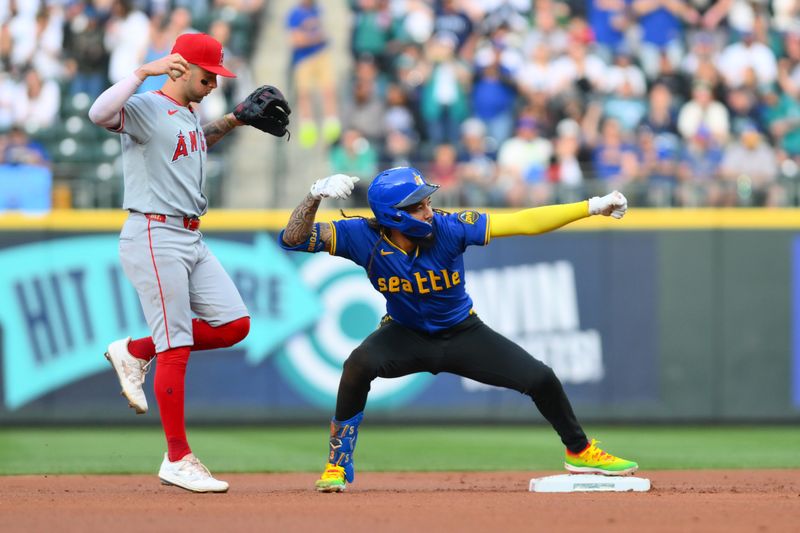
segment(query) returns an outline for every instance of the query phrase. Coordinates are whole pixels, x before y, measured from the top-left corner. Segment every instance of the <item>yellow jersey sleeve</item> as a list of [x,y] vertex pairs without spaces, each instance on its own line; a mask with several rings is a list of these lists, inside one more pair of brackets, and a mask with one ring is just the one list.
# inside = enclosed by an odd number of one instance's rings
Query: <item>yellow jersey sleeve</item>
[[521,235],[535,235],[555,230],[567,224],[589,216],[588,200],[576,203],[547,206],[528,209],[509,214],[490,214],[489,237],[501,237]]

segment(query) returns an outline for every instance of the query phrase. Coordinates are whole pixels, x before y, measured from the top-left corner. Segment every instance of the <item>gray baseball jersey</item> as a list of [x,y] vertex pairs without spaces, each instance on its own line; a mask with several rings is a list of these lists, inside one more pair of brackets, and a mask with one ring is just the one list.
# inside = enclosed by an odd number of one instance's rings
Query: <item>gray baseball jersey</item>
[[206,176],[206,141],[197,115],[188,107],[180,104],[160,91],[153,91],[145,93],[133,95],[124,106],[121,125],[116,131],[122,133],[124,181],[124,195],[123,208],[144,213],[158,213],[170,215],[200,216],[206,213],[208,201],[203,192]]
[[219,326],[249,314],[233,282],[202,239],[202,234],[190,225],[185,217],[198,217],[206,212],[207,200],[202,191],[205,179],[206,142],[197,117],[192,111],[159,91],[131,96],[122,111],[122,122],[116,131],[122,134],[125,189],[124,208],[132,212],[121,230],[119,248],[121,262],[126,275],[137,291],[157,352],[193,344],[192,313],[213,326]]

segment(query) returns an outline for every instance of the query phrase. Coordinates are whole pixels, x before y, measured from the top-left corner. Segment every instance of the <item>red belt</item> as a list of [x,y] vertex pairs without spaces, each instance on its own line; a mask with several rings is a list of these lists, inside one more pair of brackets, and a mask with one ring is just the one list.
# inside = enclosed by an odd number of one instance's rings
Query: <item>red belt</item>
[[[196,231],[200,226],[200,218],[194,217],[182,217],[183,227],[192,231]],[[144,216],[149,219],[164,223],[168,222],[167,221],[167,215],[151,213],[145,213]]]

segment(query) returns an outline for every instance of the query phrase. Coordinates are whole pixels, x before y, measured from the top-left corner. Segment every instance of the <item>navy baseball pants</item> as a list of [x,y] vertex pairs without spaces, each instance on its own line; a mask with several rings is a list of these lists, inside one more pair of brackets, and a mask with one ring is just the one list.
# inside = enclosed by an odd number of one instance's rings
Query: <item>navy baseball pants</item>
[[491,329],[474,314],[452,328],[430,334],[408,328],[388,318],[356,348],[345,362],[339,386],[335,416],[337,420],[347,420],[364,410],[371,383],[376,377],[393,378],[421,372],[447,372],[486,384],[515,390],[531,397],[540,412],[556,431],[567,448],[577,453],[583,450],[588,442],[559,380],[550,367],[533,357],[518,345]]

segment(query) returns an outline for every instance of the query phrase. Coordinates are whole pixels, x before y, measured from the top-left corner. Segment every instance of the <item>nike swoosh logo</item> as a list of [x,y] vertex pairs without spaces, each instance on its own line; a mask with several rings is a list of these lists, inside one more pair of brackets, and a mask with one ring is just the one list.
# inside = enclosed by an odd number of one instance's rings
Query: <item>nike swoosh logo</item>
[[390,255],[394,253],[393,251],[388,251],[381,249],[380,252],[382,256],[385,256]]
[[173,110],[168,110],[168,114],[171,115],[173,115],[178,112],[178,109],[171,109]]

